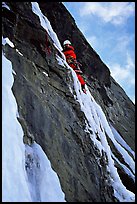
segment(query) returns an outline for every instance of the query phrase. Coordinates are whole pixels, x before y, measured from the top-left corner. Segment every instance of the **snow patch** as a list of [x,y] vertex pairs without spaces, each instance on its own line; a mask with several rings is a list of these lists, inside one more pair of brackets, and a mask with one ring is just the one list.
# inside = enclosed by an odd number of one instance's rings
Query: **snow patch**
[[16,52],[22,56],[24,55],[17,49],[16,48]]
[[9,6],[4,2],[2,2],[2,7],[4,7],[8,9],[9,10],[10,10]]
[[10,38],[5,37],[7,38],[3,38],[2,36],[2,43],[3,45],[7,44],[13,48],[14,48],[14,44],[8,39]]
[[48,73],[44,72],[42,73],[48,77]]
[[135,153],[123,139],[121,136],[111,124],[110,123],[110,127],[114,136],[114,137],[118,143],[122,145],[126,150],[130,152],[133,156],[135,159]]
[[10,61],[5,57],[3,53],[2,54],[2,82],[3,80],[2,87],[2,179],[2,201],[5,202],[17,202],[15,201],[22,202],[20,201],[26,202],[30,202],[31,201],[31,197],[29,191],[26,172],[24,167],[25,161],[25,149],[23,143],[23,132],[21,127],[16,117],[17,111],[17,106],[16,101],[13,95],[11,88],[13,84],[14,80],[12,73],[12,65]]
[[65,202],[64,195],[64,194],[61,189],[60,183],[56,173],[53,170],[51,166],[50,162],[40,146],[35,142],[34,144],[30,146],[26,145],[26,168],[29,182],[31,193],[32,198],[32,202]]

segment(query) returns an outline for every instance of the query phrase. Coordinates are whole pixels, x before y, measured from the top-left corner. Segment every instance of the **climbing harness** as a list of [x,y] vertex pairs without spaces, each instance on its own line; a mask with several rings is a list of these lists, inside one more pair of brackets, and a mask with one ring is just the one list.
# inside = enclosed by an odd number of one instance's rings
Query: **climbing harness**
[[71,57],[67,59],[67,62],[70,66],[72,64],[76,67],[74,68],[73,68],[76,73],[82,74],[83,73],[80,68],[80,66],[82,66],[77,60],[72,57]]

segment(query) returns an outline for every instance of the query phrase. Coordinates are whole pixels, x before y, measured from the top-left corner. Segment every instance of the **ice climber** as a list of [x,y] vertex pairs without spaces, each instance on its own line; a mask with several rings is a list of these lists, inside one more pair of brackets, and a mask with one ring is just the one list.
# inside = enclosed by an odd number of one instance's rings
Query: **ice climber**
[[86,93],[85,84],[86,84],[82,76],[81,77],[82,71],[80,69],[79,65],[76,59],[76,55],[74,51],[74,47],[72,46],[70,41],[69,40],[65,40],[63,43],[63,52],[66,58],[66,60],[70,67],[73,68],[74,72],[75,71],[79,81],[80,81],[81,87],[84,93]]

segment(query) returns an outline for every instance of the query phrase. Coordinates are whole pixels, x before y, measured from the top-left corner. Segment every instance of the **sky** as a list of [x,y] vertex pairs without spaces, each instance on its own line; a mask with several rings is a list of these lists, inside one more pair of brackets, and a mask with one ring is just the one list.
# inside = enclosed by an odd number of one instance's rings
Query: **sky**
[[111,75],[119,84],[124,90],[130,99],[135,103],[135,2],[62,2],[73,17],[77,25],[95,51],[98,53],[101,59],[108,67],[110,69]]
[[[12,68],[12,64],[5,56],[2,52],[2,125],[2,195],[2,202],[19,202],[23,201],[30,202],[66,202],[64,198],[64,194],[61,188],[59,179],[55,171],[51,168],[51,164],[46,155],[40,146],[40,145],[35,142],[30,146],[23,144],[23,131],[21,126],[17,119],[19,116],[16,100],[12,92],[12,87],[14,80],[13,73],[16,74]],[[125,163],[129,165],[132,171],[119,161],[118,161],[121,166],[123,166],[123,170],[133,178],[135,178],[132,172],[135,172],[135,163],[129,154],[128,150],[134,157],[134,153],[117,132],[114,128],[109,125],[105,116],[100,106],[96,102],[90,93],[86,85],[87,94],[84,94],[82,90],[76,74],[69,66],[63,56],[61,57],[56,55],[57,63],[69,69],[72,73],[75,91],[74,94],[74,98],[79,102],[81,109],[85,115],[86,131],[90,134],[90,138],[97,147],[102,155],[102,150],[106,152],[108,161],[107,168],[110,174],[113,189],[115,195],[119,200],[121,202],[135,202],[135,195],[124,186],[114,165],[114,156],[107,141],[106,134],[108,136],[117,150],[122,156]],[[54,44],[61,53],[62,47],[61,49],[56,35],[52,29],[47,18],[43,16],[37,3],[33,2],[32,5],[32,10],[40,19],[44,19],[44,21],[41,20],[41,26],[49,32]],[[14,49],[14,44],[7,38],[2,39],[3,47],[6,43]],[[22,56],[20,50],[15,50]],[[97,132],[100,140],[97,139]],[[30,156],[32,160],[29,160]],[[29,162],[33,160],[33,163]],[[70,88],[72,92],[74,91]]]

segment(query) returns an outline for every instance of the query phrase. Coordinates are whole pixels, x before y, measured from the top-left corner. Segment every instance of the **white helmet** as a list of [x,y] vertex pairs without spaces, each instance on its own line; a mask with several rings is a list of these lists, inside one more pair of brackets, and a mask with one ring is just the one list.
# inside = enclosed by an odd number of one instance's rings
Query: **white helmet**
[[71,46],[71,42],[69,40],[65,40],[63,43],[63,45],[70,44]]

